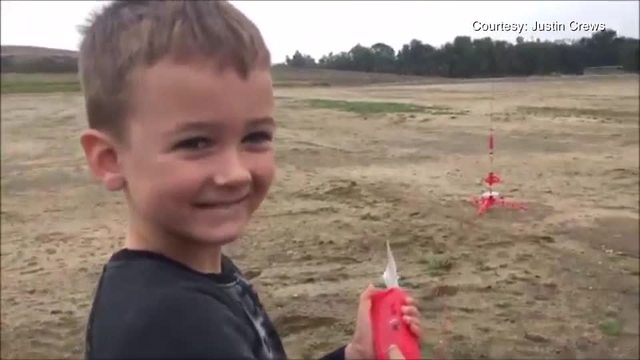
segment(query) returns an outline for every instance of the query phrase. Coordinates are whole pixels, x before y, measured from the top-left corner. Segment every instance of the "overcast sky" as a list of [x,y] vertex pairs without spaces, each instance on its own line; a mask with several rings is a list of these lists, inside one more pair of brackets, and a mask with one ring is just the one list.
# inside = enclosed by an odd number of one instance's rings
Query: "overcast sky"
[[[590,36],[590,31],[571,30],[571,21],[586,24],[601,24],[617,31],[620,36],[639,37],[639,2],[635,0],[621,1],[497,1],[493,2],[433,1],[315,1],[232,1],[235,5],[257,24],[271,50],[274,62],[280,62],[297,50],[317,58],[330,52],[347,51],[357,43],[370,46],[377,42],[384,42],[397,50],[414,38],[438,47],[458,35],[466,35],[476,38],[488,36],[497,39],[512,41],[519,35],[525,38],[556,39],[566,39]],[[1,0],[1,45],[31,45],[76,50],[80,39],[77,28],[92,10],[101,6],[105,2],[97,1],[13,1]],[[476,28],[480,24],[524,24],[528,28],[520,33],[512,31],[474,31],[474,21]],[[565,24],[566,31],[532,31],[536,22]]]

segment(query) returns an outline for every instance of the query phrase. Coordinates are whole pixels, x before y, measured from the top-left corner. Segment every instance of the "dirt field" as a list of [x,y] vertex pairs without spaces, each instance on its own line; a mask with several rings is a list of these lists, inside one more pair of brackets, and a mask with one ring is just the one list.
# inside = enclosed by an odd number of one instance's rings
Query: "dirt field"
[[[412,86],[406,85],[356,87],[278,88],[278,179],[243,241],[227,250],[252,279],[284,339],[290,358],[317,357],[350,339],[358,295],[369,282],[377,282],[385,266],[385,240],[391,241],[404,285],[419,299],[427,332],[423,356],[431,358],[434,351],[446,358],[639,358],[639,296],[638,228],[639,196],[639,85],[637,76],[561,78],[540,81],[517,80]],[[77,135],[84,123],[81,96],[72,94],[2,95],[2,319],[1,358],[77,358],[82,357],[84,329],[93,291],[103,263],[121,244],[125,227],[123,198],[102,190],[89,179]],[[497,190],[530,206],[526,212],[495,211],[478,220],[468,199],[484,190],[480,180],[488,172],[487,135],[491,110],[496,130],[496,170],[506,182]],[[310,106],[306,99],[393,101],[429,106],[421,113],[364,114]]]

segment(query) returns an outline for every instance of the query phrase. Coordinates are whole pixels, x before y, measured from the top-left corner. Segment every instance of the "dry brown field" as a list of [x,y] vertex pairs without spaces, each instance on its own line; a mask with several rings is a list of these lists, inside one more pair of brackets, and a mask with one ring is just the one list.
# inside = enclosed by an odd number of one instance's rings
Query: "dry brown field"
[[[376,84],[365,86],[276,87],[278,132],[276,141],[279,172],[270,194],[242,239],[227,251],[252,280],[283,338],[290,358],[315,358],[350,340],[358,295],[370,282],[378,282],[385,265],[385,240],[391,241],[403,284],[419,300],[426,331],[423,346],[425,357],[464,358],[639,358],[639,324],[639,81],[637,76],[568,77],[420,84]],[[97,279],[107,258],[122,245],[126,224],[124,198],[105,191],[90,178],[77,137],[85,121],[80,93],[69,93],[3,94],[1,106],[2,155],[1,306],[1,358],[80,358],[83,354],[85,325]],[[496,210],[478,218],[469,199],[485,190],[480,180],[489,170],[487,136],[491,117],[496,135],[495,169],[505,181],[496,190],[529,206],[526,211]],[[423,106],[418,110],[374,102],[394,102]]]

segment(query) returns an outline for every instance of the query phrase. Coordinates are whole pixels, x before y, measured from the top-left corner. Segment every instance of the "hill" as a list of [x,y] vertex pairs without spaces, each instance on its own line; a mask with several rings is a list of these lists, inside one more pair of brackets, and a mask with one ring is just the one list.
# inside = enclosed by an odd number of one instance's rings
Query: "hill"
[[77,72],[77,52],[68,50],[29,46],[2,46],[0,51],[1,57],[1,73],[64,73]]
[[77,52],[72,50],[56,49],[52,48],[29,46],[14,46],[11,45],[7,46],[1,46],[1,52],[2,56],[24,56],[35,57],[58,56],[68,56],[73,58],[77,58]]

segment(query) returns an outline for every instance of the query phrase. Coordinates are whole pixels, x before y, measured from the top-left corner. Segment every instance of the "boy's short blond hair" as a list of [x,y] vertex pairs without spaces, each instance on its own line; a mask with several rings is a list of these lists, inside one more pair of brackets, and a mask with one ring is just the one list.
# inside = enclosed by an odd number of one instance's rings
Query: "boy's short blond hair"
[[128,86],[132,73],[138,68],[151,66],[163,57],[179,62],[194,60],[212,61],[222,70],[231,67],[244,78],[255,68],[270,66],[270,55],[259,29],[244,15],[227,1],[174,0],[170,1],[116,1],[106,6],[92,16],[88,24],[81,29],[83,37],[79,53],[79,73],[84,94],[89,127],[105,131],[121,139],[125,134],[125,119],[129,105]]

